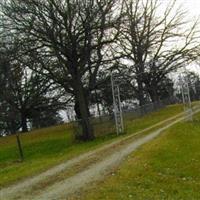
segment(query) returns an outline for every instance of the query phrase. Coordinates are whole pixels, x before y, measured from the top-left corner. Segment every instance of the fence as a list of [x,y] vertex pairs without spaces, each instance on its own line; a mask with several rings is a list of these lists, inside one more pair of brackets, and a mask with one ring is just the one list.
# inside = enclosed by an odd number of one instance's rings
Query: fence
[[[152,112],[158,111],[159,110],[170,104],[174,103],[178,103],[181,101],[180,100],[173,97],[174,98],[167,98],[167,99],[156,102],[146,104],[142,106],[137,106],[133,104],[126,104],[122,106],[122,109],[124,122],[131,121],[138,118],[142,117]],[[90,118],[90,122],[93,128],[95,136],[97,137],[101,136],[105,136],[116,132],[116,127],[115,123],[114,114],[110,114],[112,115],[105,115],[97,117],[92,117]],[[78,136],[80,135],[82,131],[81,124],[81,120],[78,120],[73,122],[73,130],[74,134]],[[125,124],[125,132],[126,130],[126,122]]]
[[[94,117],[90,117],[90,122],[93,128],[95,136],[98,137],[103,135],[107,135],[110,134],[115,133],[115,125],[114,116],[112,115],[103,115],[105,116]],[[72,122],[73,124],[73,131],[76,137],[79,137],[82,133],[81,120],[79,120]]]

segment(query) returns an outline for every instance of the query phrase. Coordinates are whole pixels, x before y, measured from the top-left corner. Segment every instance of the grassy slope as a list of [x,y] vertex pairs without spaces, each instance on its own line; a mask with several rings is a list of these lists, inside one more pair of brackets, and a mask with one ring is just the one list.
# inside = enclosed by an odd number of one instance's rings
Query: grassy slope
[[[116,135],[111,134],[107,136],[100,137],[93,141],[85,143],[81,143],[75,142],[72,133],[72,127],[68,124],[63,125],[34,131],[28,134],[22,134],[21,138],[25,155],[25,160],[23,163],[17,162],[18,157],[18,153],[16,145],[16,141],[15,136],[12,136],[4,138],[0,138],[0,187],[11,183],[25,177],[30,176],[43,171],[54,165],[87,151],[96,148],[96,147],[114,140],[116,137]],[[144,117],[131,121],[126,121],[127,127],[127,133],[129,134],[143,129],[152,125],[157,122],[161,121],[182,111],[182,106],[178,105],[174,105],[164,109],[158,112],[152,113]]]
[[99,187],[94,187],[92,192],[88,192],[89,195],[84,197],[84,199],[91,200],[101,199],[104,200],[108,199],[111,200],[124,200],[133,199],[142,200],[146,199],[151,200],[159,200],[163,199],[172,200],[180,200],[178,199],[187,200],[195,200],[200,199],[200,192],[199,194],[200,183],[200,114],[198,114],[194,122],[182,122],[167,130],[164,135],[156,139],[152,142],[143,146],[135,153],[129,156],[125,163],[119,168],[113,176],[109,176],[105,181],[97,186]]

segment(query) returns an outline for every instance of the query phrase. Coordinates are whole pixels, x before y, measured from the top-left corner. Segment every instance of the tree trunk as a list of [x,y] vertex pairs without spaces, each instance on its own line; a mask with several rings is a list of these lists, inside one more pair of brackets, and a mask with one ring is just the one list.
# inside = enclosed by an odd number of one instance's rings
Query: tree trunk
[[[9,127],[9,131],[13,135],[13,134],[16,134],[17,131],[16,124],[15,124],[15,121],[13,120],[10,121],[10,123],[7,123],[8,127]],[[9,124],[9,125],[8,124]]]
[[79,138],[85,141],[94,139],[94,135],[92,126],[90,122],[89,115],[89,110],[88,106],[87,99],[84,93],[84,89],[82,85],[83,84],[79,82],[79,84],[77,81],[76,88],[76,92],[75,90],[76,95],[75,96],[75,100],[77,108],[77,113],[80,114],[80,123],[82,127],[82,134]]
[[139,61],[135,64],[139,66],[138,67],[136,71],[137,79],[136,79],[138,86],[138,95],[139,105],[141,106],[145,105],[144,89],[143,82],[144,82],[143,78],[144,80],[144,64],[142,60],[143,60],[142,57],[143,54],[141,53],[137,56],[139,57]]
[[74,110],[76,114],[76,119],[79,120],[81,119],[81,116],[79,104],[76,98],[75,101]]
[[27,121],[27,119],[25,115],[23,114],[21,114],[21,122],[22,132],[28,132]]
[[144,90],[143,84],[141,80],[139,79],[137,79],[138,89],[138,95],[139,105],[141,106],[145,105]]
[[150,87],[149,94],[151,98],[152,102],[159,102],[159,96],[157,92],[157,86],[150,86],[149,89]]

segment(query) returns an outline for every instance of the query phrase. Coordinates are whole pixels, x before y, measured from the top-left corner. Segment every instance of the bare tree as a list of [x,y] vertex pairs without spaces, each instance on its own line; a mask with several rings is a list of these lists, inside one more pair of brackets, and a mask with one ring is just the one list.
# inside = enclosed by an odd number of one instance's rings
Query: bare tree
[[22,1],[20,0],[13,0],[2,3],[3,13],[9,27],[17,34],[28,53],[33,53],[40,61],[45,60],[42,65],[43,73],[60,85],[69,93],[74,95],[76,106],[76,111],[80,116],[83,130],[82,139],[89,140],[94,138],[92,127],[89,120],[88,98],[91,92],[96,86],[96,78],[101,65],[107,58],[108,45],[115,41],[117,34],[117,27],[119,22],[118,11],[114,12],[117,6],[117,0],[35,0]]
[[[14,131],[18,131],[21,127],[23,133],[28,131],[27,123],[29,119],[30,120],[35,117],[35,113],[37,113],[39,119],[41,114],[49,110],[54,111],[55,115],[58,110],[63,109],[67,102],[63,102],[59,99],[62,97],[63,93],[57,92],[56,91],[57,86],[48,80],[32,71],[25,69],[19,65],[13,65],[9,63],[9,67],[6,65],[8,72],[6,78],[6,83],[2,86],[1,99],[4,104],[0,105],[0,108],[5,109],[7,114],[7,118],[1,119],[7,123],[13,119],[15,122],[19,121],[18,126]],[[5,66],[0,65],[0,68]],[[12,114],[8,115],[11,111]]]
[[2,91],[0,95],[1,122],[7,126],[4,126],[4,130],[9,133],[16,133],[20,128],[24,132],[28,132],[27,121],[33,118],[35,112],[39,115],[48,110],[52,110],[56,113],[59,109],[63,109],[67,102],[61,101],[61,97],[65,94],[63,90],[57,91],[58,86],[48,79],[37,73],[36,73],[28,68],[29,65],[34,66],[38,66],[37,60],[33,61],[27,60],[27,66],[23,63],[19,62],[18,58],[16,57],[17,53],[18,45],[13,43],[14,46],[8,45],[7,41],[1,41],[0,58],[0,83]]
[[176,1],[170,1],[165,9],[161,8],[158,0],[149,0],[145,1],[135,0],[124,0],[124,22],[121,31],[120,38],[118,41],[118,53],[122,53],[127,62],[128,61],[129,74],[135,78],[136,82],[134,86],[137,93],[140,104],[141,105],[145,104],[144,92],[146,86],[149,90],[152,101],[158,100],[158,85],[166,76],[170,72],[183,66],[185,63],[195,59],[195,54],[198,47],[199,49],[199,44],[197,41],[198,32],[197,27],[197,20],[191,25],[186,19],[186,12],[182,11],[181,8],[176,9]]

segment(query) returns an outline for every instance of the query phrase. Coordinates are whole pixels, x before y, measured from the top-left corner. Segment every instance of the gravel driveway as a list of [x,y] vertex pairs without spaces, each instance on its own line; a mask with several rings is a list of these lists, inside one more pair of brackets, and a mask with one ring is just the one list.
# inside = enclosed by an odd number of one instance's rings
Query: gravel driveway
[[[43,173],[32,178],[26,180],[15,185],[4,188],[0,191],[0,199],[5,200],[12,200],[16,199],[27,200],[66,200],[69,195],[80,190],[85,188],[92,182],[100,180],[104,178],[104,176],[111,172],[114,167],[119,166],[122,162],[130,153],[134,152],[137,148],[146,143],[150,141],[161,134],[165,130],[184,119],[185,118],[180,114],[163,121],[135,134],[124,137],[102,147],[90,152],[81,155],[75,158],[57,166]],[[43,181],[52,177],[58,174],[61,174],[68,169],[72,168],[77,163],[81,165],[84,160],[89,158],[94,160],[97,155],[102,155],[100,160],[97,160],[77,173],[62,180],[55,181],[51,184],[33,191],[34,186],[39,185]],[[156,126],[168,123],[166,125],[146,135],[133,139],[133,137],[151,129]],[[110,153],[105,154],[106,150]],[[196,110],[195,113],[199,112],[199,110]],[[115,150],[110,151],[111,148]]]

